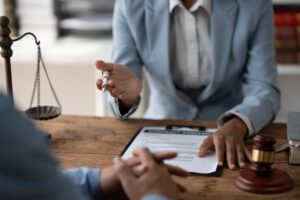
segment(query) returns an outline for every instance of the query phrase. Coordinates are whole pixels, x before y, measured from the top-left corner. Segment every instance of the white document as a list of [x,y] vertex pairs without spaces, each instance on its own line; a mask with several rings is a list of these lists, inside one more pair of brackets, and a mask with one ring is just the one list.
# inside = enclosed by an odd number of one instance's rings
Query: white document
[[201,158],[197,156],[198,151],[200,146],[205,138],[209,135],[216,131],[216,129],[206,129],[205,131],[196,129],[188,128],[176,128],[168,129],[165,127],[144,127],[134,139],[132,142],[123,153],[122,158],[126,159],[132,156],[132,152],[135,148],[140,147],[145,147],[149,148],[151,152],[164,151],[176,151],[178,154],[176,158],[170,160],[166,160],[165,163],[171,164],[182,168],[191,173],[208,174],[215,172],[217,169],[217,162],[215,152],[211,152],[206,156]]

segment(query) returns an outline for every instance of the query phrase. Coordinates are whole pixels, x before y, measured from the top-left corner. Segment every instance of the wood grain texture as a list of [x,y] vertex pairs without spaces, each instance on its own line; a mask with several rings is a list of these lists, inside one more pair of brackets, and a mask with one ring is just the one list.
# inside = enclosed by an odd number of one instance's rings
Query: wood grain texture
[[[92,167],[98,167],[102,168],[110,166],[115,155],[119,155],[122,150],[136,132],[143,126],[163,126],[172,124],[177,125],[194,125],[212,127],[216,127],[215,122],[203,121],[167,120],[152,120],[132,119],[123,121],[112,118],[82,117],[71,116],[62,116],[51,121],[39,122],[37,125],[43,130],[52,135],[51,149],[63,168],[67,168],[83,166]],[[288,156],[287,152],[276,153],[276,163],[272,166],[289,173],[294,182],[294,188],[290,191],[285,193],[272,195],[262,195],[249,193],[238,189],[234,186],[234,181],[239,171],[231,171],[225,168],[221,177],[212,177],[192,176],[185,179],[177,178],[177,181],[188,187],[188,192],[182,195],[180,199],[187,200],[209,199],[214,200],[226,199],[235,200],[247,199],[260,200],[269,200],[300,199],[300,166],[288,164]],[[275,146],[286,142],[286,124],[271,124],[260,132],[271,136],[272,135],[276,138],[277,142]],[[251,145],[251,138],[246,143]]]

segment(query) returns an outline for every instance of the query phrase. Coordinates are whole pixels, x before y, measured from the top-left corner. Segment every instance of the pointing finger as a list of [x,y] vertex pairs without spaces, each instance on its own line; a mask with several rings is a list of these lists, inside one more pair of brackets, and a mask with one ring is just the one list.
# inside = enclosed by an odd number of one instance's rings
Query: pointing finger
[[[161,151],[163,152],[159,152],[153,153],[153,156],[157,163],[158,162],[162,162],[167,159],[171,159],[176,157],[177,155],[177,153],[173,151]],[[132,157],[127,160],[126,161],[129,166],[135,166],[141,164],[141,162],[139,158],[135,157]]]
[[205,139],[201,145],[198,152],[198,156],[200,157],[204,157],[206,155],[207,151],[211,149],[213,144],[213,138],[210,136],[209,136],[206,138]]

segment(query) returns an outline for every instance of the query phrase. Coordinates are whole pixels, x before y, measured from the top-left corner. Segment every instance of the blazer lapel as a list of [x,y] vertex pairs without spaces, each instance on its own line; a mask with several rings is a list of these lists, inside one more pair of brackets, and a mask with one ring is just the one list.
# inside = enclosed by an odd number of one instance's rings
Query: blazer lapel
[[151,74],[155,74],[158,79],[163,81],[168,89],[174,91],[175,89],[171,75],[169,57],[169,0],[146,0],[145,5],[145,19],[147,38],[148,47],[149,55],[148,64],[150,68],[149,70],[153,70]]
[[238,10],[238,4],[233,0],[227,0],[229,1],[221,0],[212,0],[211,30],[212,52],[212,79],[208,87],[204,90],[202,95],[200,96],[200,100],[204,100],[213,94],[217,90],[219,85],[222,83],[225,73],[232,46],[232,42],[234,27],[235,27],[236,17]]

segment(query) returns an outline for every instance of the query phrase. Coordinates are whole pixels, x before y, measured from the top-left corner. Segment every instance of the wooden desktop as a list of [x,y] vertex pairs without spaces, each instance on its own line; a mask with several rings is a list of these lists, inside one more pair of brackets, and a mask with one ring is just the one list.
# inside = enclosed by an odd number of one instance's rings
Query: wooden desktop
[[[84,166],[95,168],[104,168],[112,165],[112,160],[114,156],[119,155],[122,150],[139,128],[143,126],[148,126],[181,125],[194,125],[210,127],[216,127],[215,122],[202,121],[166,120],[154,120],[132,119],[123,121],[112,118],[84,117],[72,116],[62,116],[53,120],[38,122],[38,126],[48,133],[52,135],[51,147],[55,155],[63,168],[68,168]],[[188,188],[188,192],[182,195],[180,199],[187,200],[193,200],[209,199],[213,200],[224,199],[232,200],[237,199],[258,200],[273,199],[271,200],[296,199],[300,199],[300,166],[288,164],[288,152],[276,153],[276,160],[273,167],[286,171],[291,177],[294,183],[294,188],[288,192],[270,195],[263,195],[246,192],[239,189],[234,186],[234,182],[238,174],[238,171],[232,171],[225,168],[221,177],[214,177],[192,176],[185,179],[179,178],[177,180]],[[276,145],[282,144],[286,143],[286,124],[271,124],[263,129],[261,133],[274,136],[277,141]],[[246,143],[251,144],[251,138]]]

